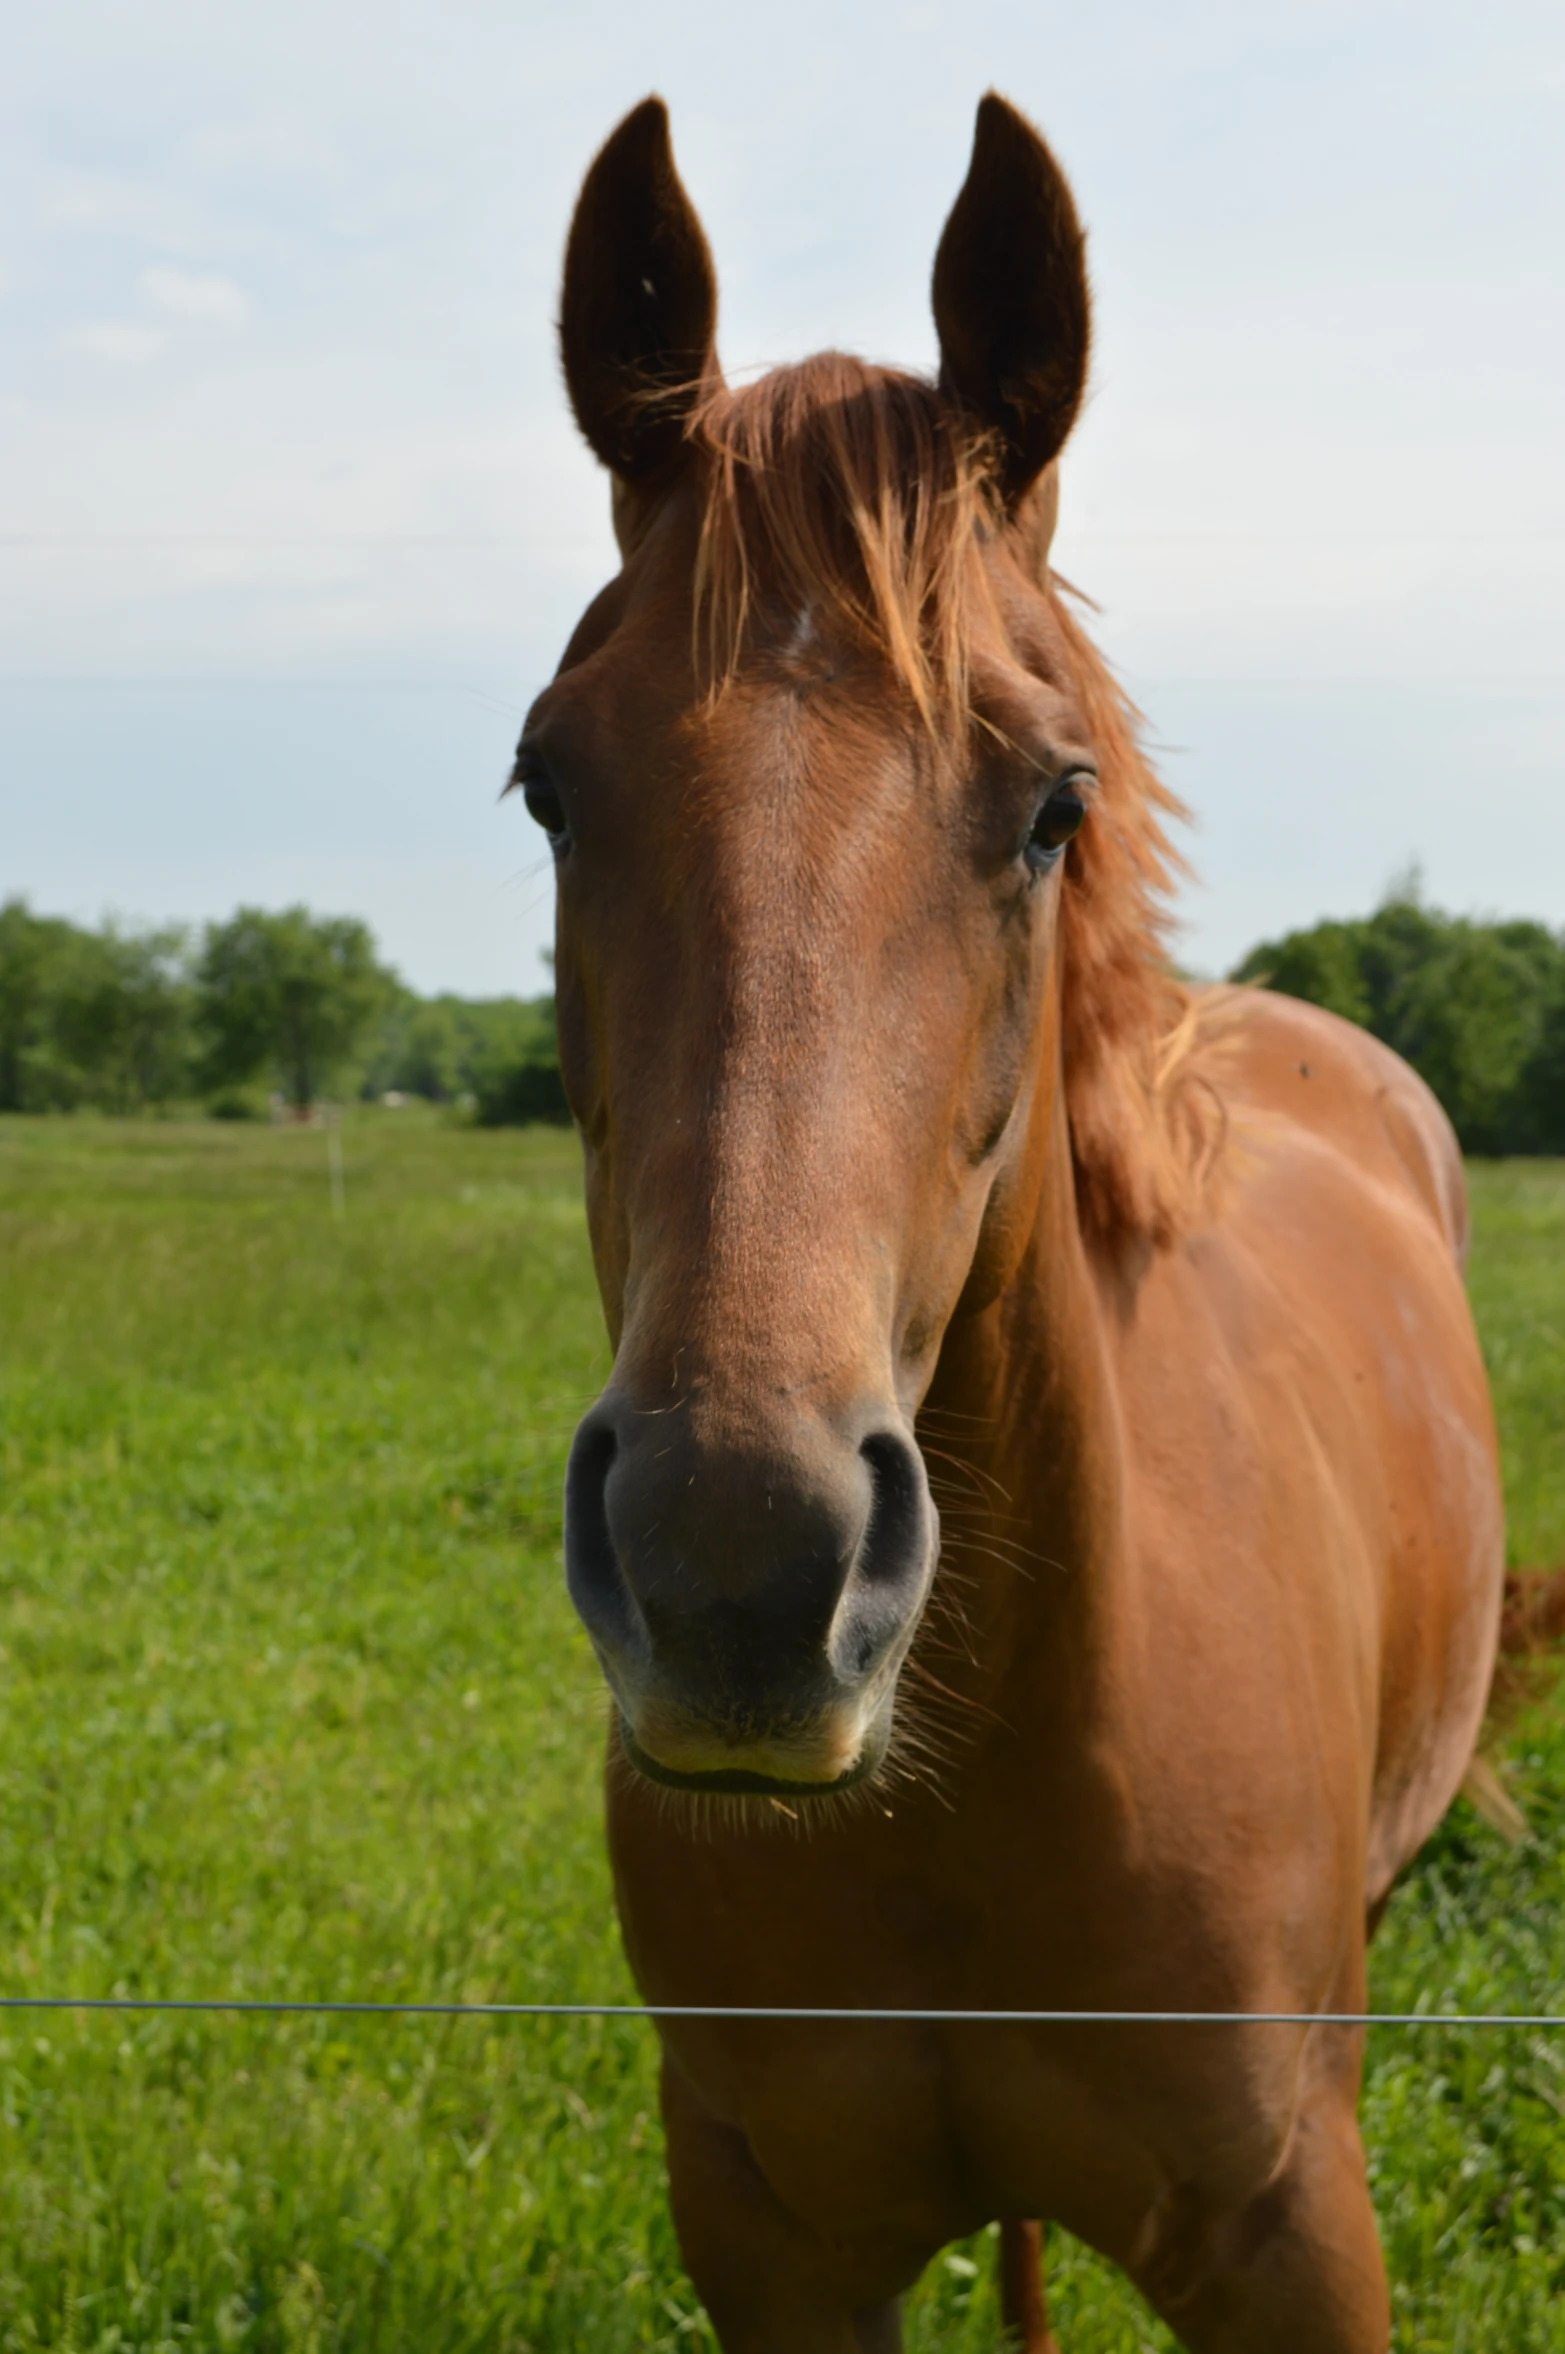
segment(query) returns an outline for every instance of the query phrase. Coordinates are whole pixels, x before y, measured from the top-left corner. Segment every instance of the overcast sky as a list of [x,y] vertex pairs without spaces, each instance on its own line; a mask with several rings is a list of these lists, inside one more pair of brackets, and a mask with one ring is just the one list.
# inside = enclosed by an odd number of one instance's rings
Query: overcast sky
[[929,367],[928,267],[965,166],[975,100],[992,83],[1033,115],[1070,171],[1090,236],[1099,328],[1093,398],[1066,459],[1060,564],[1100,602],[1100,637],[1146,710],[1168,776],[1196,812],[1185,953],[1214,972],[1278,928],[1362,909],[1413,859],[1441,903],[1565,918],[1565,301],[1565,13],[1555,0],[1305,0],[1266,9],[1241,0],[790,0],[786,8],[540,0],[266,0],[61,0],[35,10],[11,0],[0,133],[0,885],[53,912],[202,919],[247,901],[363,913],[418,987],[536,990],[550,887],[522,811],[495,801],[521,715],[613,558],[604,483],[563,413],[551,334],[559,256],[579,174],[621,112],[657,87],[720,268],[724,360],[745,368],[831,343]]

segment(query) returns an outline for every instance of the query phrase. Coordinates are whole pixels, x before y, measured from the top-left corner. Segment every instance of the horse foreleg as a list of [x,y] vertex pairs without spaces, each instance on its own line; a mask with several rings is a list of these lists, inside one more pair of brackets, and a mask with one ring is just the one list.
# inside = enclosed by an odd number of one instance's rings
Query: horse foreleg
[[1001,2224],[1000,2259],[1000,2283],[1002,2316],[1006,2334],[1007,2354],[1060,2354],[1058,2342],[1049,2325],[1043,2279],[1043,2227],[1036,2221],[1007,2220]]
[[1389,2298],[1355,2112],[1358,2060],[1353,2030],[1316,2030],[1323,2043],[1338,2046],[1301,2107],[1285,2160],[1274,2179],[1245,2206],[1225,2216],[1202,2218],[1194,2202],[1182,2217],[1175,2201],[1150,2261],[1136,2267],[1137,2283],[1192,2354],[1385,2354],[1390,2342]]
[[673,2066],[665,2062],[662,2089],[671,2200],[676,2230],[687,2268],[714,2326],[723,2354],[901,2354],[899,2299],[861,2302],[821,2238],[783,2205],[762,2173],[744,2136],[704,2111]]

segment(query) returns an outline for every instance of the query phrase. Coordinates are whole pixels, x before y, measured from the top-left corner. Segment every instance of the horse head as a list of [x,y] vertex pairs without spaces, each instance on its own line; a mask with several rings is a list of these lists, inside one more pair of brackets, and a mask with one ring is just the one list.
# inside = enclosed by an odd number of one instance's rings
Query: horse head
[[[1090,834],[1108,820],[1096,874],[1157,853],[1100,808],[1103,735],[1125,727],[1047,575],[1057,459],[1084,391],[1089,323],[1082,236],[1062,173],[1024,119],[991,95],[934,267],[937,384],[828,353],[733,391],[715,358],[716,285],[703,231],[674,168],[663,104],[648,99],[614,133],[587,176],[569,236],[560,329],[576,420],[611,476],[622,570],[589,608],[524,728],[514,777],[558,868],[557,1000],[563,1081],[584,1142],[590,1234],[615,1353],[611,1379],[576,1434],[566,1481],[567,1577],[619,1709],[624,1754],[640,1772],[677,1787],[818,1795],[871,1776],[885,1756],[898,1679],[935,1576],[939,1526],[913,1425],[952,1320],[992,1303],[1015,1274],[1051,1157],[1073,1180],[1060,1077],[1073,1019],[1059,982],[1068,875],[1091,898]],[[1075,1182],[1092,1192],[1092,1122],[1112,1124],[1103,1040],[1081,1034],[1078,1060],[1102,1101],[1082,1103]]]

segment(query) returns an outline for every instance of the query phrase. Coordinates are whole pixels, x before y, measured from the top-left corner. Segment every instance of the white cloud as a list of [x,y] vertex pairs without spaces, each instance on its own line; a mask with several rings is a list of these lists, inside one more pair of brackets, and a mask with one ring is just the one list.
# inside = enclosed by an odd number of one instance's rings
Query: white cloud
[[103,234],[115,236],[147,236],[168,229],[168,199],[142,179],[84,169],[44,168],[35,200],[37,221],[44,228],[78,234]]
[[149,267],[141,272],[139,282],[142,294],[157,309],[172,317],[238,325],[247,319],[251,308],[245,294],[228,278],[215,274],[201,275],[165,265]]
[[162,348],[164,337],[158,329],[137,322],[105,321],[90,324],[73,330],[66,339],[70,347],[118,363],[140,364],[154,357]]

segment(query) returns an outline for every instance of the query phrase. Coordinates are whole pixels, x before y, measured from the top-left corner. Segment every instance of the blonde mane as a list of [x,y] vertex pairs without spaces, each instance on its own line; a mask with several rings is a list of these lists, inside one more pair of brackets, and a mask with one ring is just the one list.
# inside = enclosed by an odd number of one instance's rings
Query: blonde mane
[[[993,451],[960,409],[928,381],[829,351],[737,390],[710,383],[693,408],[686,435],[704,464],[705,488],[696,582],[697,657],[716,694],[733,675],[761,599],[775,596],[816,613],[888,665],[930,732],[951,749],[970,729],[969,656],[979,600],[992,610],[982,548],[1007,526],[995,507]],[[1199,1004],[1169,966],[1168,897],[1178,860],[1164,823],[1186,815],[1139,748],[1139,718],[1070,610],[1055,576],[1039,581],[1063,635],[1097,760],[1100,785],[1088,823],[1069,849],[1063,871],[1061,969],[1064,1080],[1081,1224],[1091,1240],[1106,1247],[1167,1244],[1190,1222],[1218,1141],[1220,1108],[1198,1071]]]

